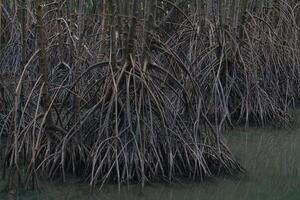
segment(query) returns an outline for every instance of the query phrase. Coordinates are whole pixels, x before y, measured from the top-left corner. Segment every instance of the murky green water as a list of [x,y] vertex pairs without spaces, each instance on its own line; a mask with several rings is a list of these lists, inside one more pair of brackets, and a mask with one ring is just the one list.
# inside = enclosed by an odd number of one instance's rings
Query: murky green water
[[150,185],[143,189],[138,186],[123,187],[119,193],[116,186],[106,186],[99,192],[90,193],[86,184],[62,184],[48,183],[41,192],[20,192],[14,195],[8,194],[0,194],[0,200],[16,200],[101,200],[169,200],[173,199],[178,200],[272,200],[300,200],[300,127],[281,130],[273,129],[251,129],[247,131],[231,131],[226,134],[227,141],[232,150],[246,168],[248,172],[246,177],[238,178],[216,178],[205,183],[183,184],[166,185],[160,184]]

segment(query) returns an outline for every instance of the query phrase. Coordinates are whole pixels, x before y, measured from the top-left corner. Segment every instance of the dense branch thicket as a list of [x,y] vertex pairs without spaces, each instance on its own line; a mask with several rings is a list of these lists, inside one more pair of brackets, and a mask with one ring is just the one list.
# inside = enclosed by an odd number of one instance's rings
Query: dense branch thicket
[[173,181],[179,177],[201,178],[220,173],[232,173],[243,170],[224,144],[221,133],[226,125],[232,126],[254,122],[263,124],[271,120],[288,121],[287,109],[299,103],[300,57],[299,40],[300,6],[296,0],[239,0],[194,0],[88,0],[69,1],[57,0],[0,0],[0,156],[4,178],[8,179],[8,188],[19,184],[35,188],[38,178],[44,177],[65,179],[69,174],[83,178],[93,186],[110,181],[120,184],[138,182],[143,185],[150,181]]

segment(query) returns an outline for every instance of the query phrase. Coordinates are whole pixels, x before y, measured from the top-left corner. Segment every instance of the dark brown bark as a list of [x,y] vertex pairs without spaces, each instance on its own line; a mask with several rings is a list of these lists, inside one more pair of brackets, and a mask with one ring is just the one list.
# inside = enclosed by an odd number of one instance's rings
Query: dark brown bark
[[36,17],[37,19],[37,47],[39,50],[39,73],[42,77],[43,88],[42,95],[42,106],[45,114],[47,115],[45,124],[47,129],[51,128],[53,125],[53,120],[50,106],[51,104],[51,99],[49,89],[49,79],[47,62],[46,51],[46,41],[45,29],[43,19],[44,14],[43,10],[43,6],[44,0],[37,0],[36,3],[36,9],[37,13]]

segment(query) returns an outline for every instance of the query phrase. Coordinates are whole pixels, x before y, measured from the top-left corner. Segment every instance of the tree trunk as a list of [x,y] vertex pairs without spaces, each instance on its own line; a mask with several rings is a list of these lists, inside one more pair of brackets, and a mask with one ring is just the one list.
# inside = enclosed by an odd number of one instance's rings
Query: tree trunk
[[1,49],[3,44],[2,43],[2,12],[3,0],[0,0],[0,49]]
[[44,86],[42,92],[42,105],[44,112],[47,116],[46,117],[46,129],[52,127],[53,125],[53,121],[50,107],[51,103],[51,98],[49,92],[48,68],[47,66],[46,57],[46,39],[43,20],[43,15],[44,17],[43,10],[43,6],[44,0],[38,0],[36,1],[36,5],[37,17],[36,15],[37,21],[37,48],[40,50],[39,55],[39,70],[38,68],[39,73],[42,77],[42,79]]

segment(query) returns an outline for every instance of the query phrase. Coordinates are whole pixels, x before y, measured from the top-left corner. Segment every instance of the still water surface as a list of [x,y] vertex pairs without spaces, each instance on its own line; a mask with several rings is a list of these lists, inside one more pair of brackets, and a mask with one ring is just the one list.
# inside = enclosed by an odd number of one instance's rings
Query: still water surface
[[[203,183],[190,183],[188,184],[178,183],[170,185],[156,184],[147,186],[143,189],[139,186],[122,187],[119,193],[116,186],[106,186],[100,191],[90,193],[86,184],[75,184],[47,183],[40,192],[19,192],[13,195],[0,193],[0,200],[101,200],[300,200],[300,127],[286,129],[262,128],[252,129],[245,131],[240,130],[230,131],[226,133],[226,138],[227,142],[234,153],[247,170],[247,175],[240,178],[216,178]],[[4,185],[0,181],[0,188]]]

